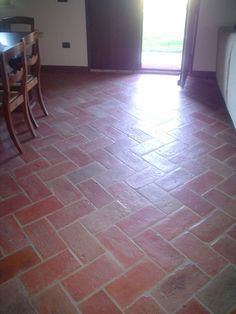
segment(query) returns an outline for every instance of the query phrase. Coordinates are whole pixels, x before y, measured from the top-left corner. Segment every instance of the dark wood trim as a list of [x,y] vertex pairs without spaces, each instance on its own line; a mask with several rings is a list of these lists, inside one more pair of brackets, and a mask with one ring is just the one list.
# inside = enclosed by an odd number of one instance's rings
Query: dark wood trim
[[89,68],[86,66],[70,66],[48,65],[42,65],[41,68],[42,71],[56,71],[58,70],[63,71],[61,70],[66,71],[86,72],[89,72]]
[[190,76],[199,78],[210,79],[214,79],[215,81],[216,77],[216,72],[214,71],[192,71],[190,74]]

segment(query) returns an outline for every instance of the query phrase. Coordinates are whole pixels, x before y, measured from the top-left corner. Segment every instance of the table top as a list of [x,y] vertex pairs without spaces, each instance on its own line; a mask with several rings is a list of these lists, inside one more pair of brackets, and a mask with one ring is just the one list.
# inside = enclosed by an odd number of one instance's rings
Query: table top
[[22,38],[29,34],[28,32],[0,32],[0,52],[5,50],[11,47],[20,42]]

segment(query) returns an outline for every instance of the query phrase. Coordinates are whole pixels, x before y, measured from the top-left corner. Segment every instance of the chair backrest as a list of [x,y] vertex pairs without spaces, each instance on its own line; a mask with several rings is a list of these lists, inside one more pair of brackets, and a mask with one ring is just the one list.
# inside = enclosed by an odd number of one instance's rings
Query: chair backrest
[[[18,16],[14,16],[12,17],[6,17],[1,19],[0,24],[0,30],[3,31],[13,32],[16,31],[28,31],[33,32],[35,29],[34,17]],[[23,30],[22,27],[24,27],[25,28]],[[26,25],[27,27],[26,29],[25,27]]]
[[39,42],[39,33],[38,31],[34,31],[23,38],[22,41],[24,42],[26,49],[27,63],[28,67],[36,66],[35,67],[37,72],[39,70],[40,66],[40,61]]
[[[25,94],[25,89],[27,77],[27,67],[26,63],[25,44],[22,42],[4,51],[0,54],[0,62],[1,71],[3,88],[4,94],[3,92],[3,97],[6,102],[9,103],[11,88],[11,86],[15,84],[16,82],[21,85],[20,86],[20,90],[21,94]],[[15,70],[9,66],[9,62],[16,57],[21,59],[20,60],[18,70]]]

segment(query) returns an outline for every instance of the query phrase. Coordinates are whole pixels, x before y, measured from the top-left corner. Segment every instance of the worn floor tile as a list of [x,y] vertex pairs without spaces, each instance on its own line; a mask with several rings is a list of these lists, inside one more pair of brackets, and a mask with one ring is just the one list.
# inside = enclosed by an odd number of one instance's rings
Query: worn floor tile
[[231,310],[235,307],[236,309],[236,297],[235,299],[236,292],[236,288],[235,284],[236,280],[236,271],[233,266],[229,266],[224,270],[216,277],[201,290],[197,295],[202,304],[205,305],[214,313],[224,314]]
[[157,301],[169,312],[175,311],[183,304],[189,299],[189,297],[207,283],[208,277],[195,266],[192,264],[187,264],[180,268],[168,278],[163,281],[159,287],[153,290],[152,294]]

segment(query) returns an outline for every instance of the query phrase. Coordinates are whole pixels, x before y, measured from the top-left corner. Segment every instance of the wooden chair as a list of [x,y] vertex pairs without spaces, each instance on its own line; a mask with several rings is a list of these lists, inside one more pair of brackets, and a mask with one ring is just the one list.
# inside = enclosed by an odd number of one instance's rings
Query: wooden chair
[[[18,27],[23,25],[28,27],[27,28],[23,30],[26,31],[33,32],[35,29],[34,17],[18,16],[14,16],[12,17],[6,17],[1,19],[0,24],[0,31],[5,31],[9,32],[16,31],[16,29],[14,29],[14,25],[17,25]],[[22,29],[19,30],[17,27],[17,31],[22,31]]]
[[[22,147],[16,135],[11,114],[17,107],[21,106],[24,114],[25,121],[33,137],[36,136],[31,122],[28,108],[27,99],[26,81],[27,79],[27,67],[26,60],[25,47],[24,43],[20,43],[5,51],[0,54],[0,63],[1,73],[3,88],[0,92],[0,111],[5,118],[7,127],[11,138],[20,153],[24,152],[23,151]],[[17,71],[10,69],[9,64],[10,59],[16,56],[21,56],[22,61],[21,64],[21,68]],[[17,91],[13,91],[12,87],[16,82],[20,85]]]
[[[26,49],[28,70],[28,74],[26,84],[26,88],[28,93],[32,96],[32,91],[35,90],[38,102],[45,116],[47,116],[48,112],[44,103],[41,90],[41,82],[40,75],[41,65],[40,61],[39,42],[39,33],[40,32],[36,31],[31,33],[22,39],[25,45]],[[32,109],[36,102],[32,102],[32,97],[29,97],[29,106],[31,119],[35,127],[38,127],[37,122],[36,122],[32,113]]]

